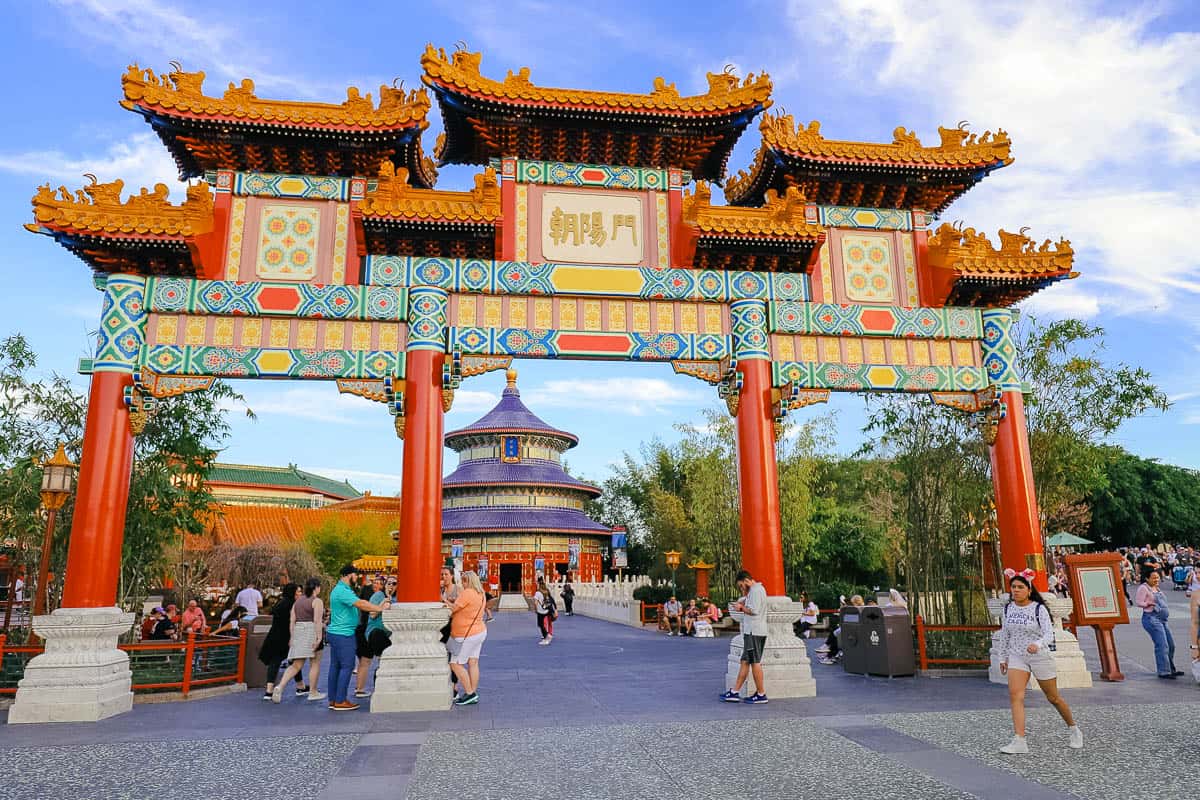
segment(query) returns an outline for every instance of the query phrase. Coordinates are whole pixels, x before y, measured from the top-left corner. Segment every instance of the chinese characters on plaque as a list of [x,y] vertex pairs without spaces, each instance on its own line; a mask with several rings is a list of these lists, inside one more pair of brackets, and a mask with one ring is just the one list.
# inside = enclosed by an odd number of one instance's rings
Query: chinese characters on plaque
[[547,261],[577,263],[622,264],[640,264],[644,259],[643,204],[641,197],[624,193],[551,192],[544,193],[542,201],[542,254]]

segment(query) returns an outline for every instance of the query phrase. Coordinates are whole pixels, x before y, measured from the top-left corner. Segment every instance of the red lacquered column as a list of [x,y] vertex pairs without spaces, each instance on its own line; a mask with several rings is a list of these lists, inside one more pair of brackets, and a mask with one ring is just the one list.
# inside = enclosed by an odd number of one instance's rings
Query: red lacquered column
[[785,594],[777,468],[771,397],[770,361],[761,359],[738,362],[738,368],[744,377],[739,410],[736,417],[737,455],[740,507],[740,528],[743,566],[759,581],[763,583],[769,596],[780,596]]
[[430,350],[417,350],[406,353],[405,417],[406,421],[404,446],[398,558],[398,600],[404,602],[438,601],[439,570],[441,563],[441,507],[444,419],[441,393],[443,353]]
[[1022,394],[1018,391],[1004,391],[1001,397],[1006,406],[1006,415],[999,423],[996,440],[990,451],[1000,543],[1000,553],[1003,566],[1019,572],[1029,567],[1034,568],[1037,574],[1034,582],[1040,591],[1047,591],[1047,574],[1045,568],[1039,518]]
[[132,385],[132,375],[120,372],[97,372],[92,377],[75,506],[69,545],[62,604],[66,608],[114,607],[116,601],[133,454],[133,439],[129,426],[129,415],[123,396],[126,387]]

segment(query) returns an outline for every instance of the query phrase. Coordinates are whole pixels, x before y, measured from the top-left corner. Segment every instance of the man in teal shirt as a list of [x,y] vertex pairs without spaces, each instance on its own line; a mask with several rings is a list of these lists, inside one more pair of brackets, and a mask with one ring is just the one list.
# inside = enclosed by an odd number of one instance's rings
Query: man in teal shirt
[[330,596],[331,619],[326,631],[331,653],[331,668],[328,680],[329,708],[336,711],[359,709],[359,704],[347,700],[349,685],[354,668],[356,655],[355,630],[359,621],[359,610],[374,613],[381,612],[391,606],[386,600],[380,606],[359,598],[352,586],[360,571],[352,565],[347,565],[341,569],[341,578],[335,585]]

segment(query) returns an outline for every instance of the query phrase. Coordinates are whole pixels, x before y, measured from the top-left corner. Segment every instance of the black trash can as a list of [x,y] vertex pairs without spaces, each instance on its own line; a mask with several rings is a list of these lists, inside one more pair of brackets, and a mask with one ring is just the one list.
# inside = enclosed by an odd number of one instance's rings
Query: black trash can
[[896,606],[882,607],[867,607],[862,609],[860,635],[865,659],[866,674],[891,676],[914,676],[916,668],[912,629],[907,608]]
[[862,617],[863,608],[852,605],[843,606],[840,613],[840,632],[838,636],[838,643],[842,653],[842,662],[845,672],[855,674],[866,674],[866,654],[863,642]]

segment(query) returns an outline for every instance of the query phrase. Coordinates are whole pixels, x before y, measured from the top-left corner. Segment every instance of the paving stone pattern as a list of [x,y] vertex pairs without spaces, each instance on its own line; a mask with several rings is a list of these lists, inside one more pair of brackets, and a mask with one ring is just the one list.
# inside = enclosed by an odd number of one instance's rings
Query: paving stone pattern
[[1200,742],[1196,735],[1200,706],[1191,703],[1100,706],[1088,706],[1073,711],[1085,735],[1085,748],[1079,752],[1068,748],[1064,724],[1053,709],[1036,708],[1036,697],[1028,703],[1027,733],[1031,754],[1024,756],[1006,756],[997,751],[1011,737],[1011,723],[1008,711],[894,715],[879,716],[874,719],[894,729],[985,764],[1016,774],[1022,778],[1071,792],[1089,800],[1127,800],[1131,798],[1200,798]]

